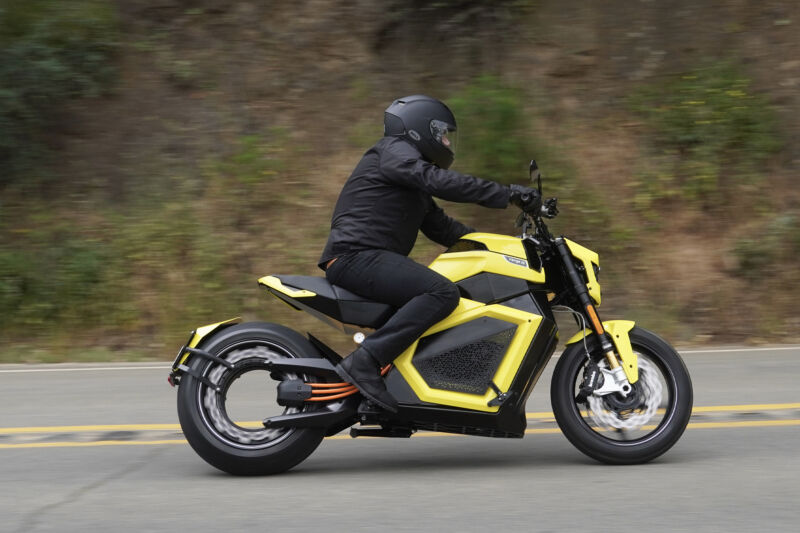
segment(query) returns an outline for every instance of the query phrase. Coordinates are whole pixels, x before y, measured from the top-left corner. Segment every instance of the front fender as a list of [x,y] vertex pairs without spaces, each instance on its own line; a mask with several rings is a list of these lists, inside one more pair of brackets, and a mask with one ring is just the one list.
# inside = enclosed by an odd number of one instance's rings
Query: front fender
[[[630,339],[629,333],[635,325],[634,321],[618,320],[610,320],[602,323],[603,327],[609,334],[614,344],[621,359],[621,365],[630,383],[632,384],[638,381],[638,357],[633,351]],[[587,329],[579,332],[565,342],[568,345],[582,341],[584,336],[591,337],[595,333]]]

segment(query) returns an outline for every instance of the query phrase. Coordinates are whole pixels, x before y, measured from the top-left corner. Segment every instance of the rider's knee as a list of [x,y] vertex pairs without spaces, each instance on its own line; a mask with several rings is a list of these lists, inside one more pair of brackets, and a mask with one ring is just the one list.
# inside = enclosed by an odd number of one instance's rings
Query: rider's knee
[[448,314],[454,310],[458,305],[460,298],[460,293],[456,283],[449,282],[446,284],[442,284],[437,292],[439,293],[443,303],[443,310]]

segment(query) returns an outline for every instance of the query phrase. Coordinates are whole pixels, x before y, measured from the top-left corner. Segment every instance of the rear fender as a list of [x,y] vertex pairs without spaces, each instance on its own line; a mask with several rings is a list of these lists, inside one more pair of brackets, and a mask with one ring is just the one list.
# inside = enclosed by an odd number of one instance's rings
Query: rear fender
[[186,348],[197,348],[205,338],[225,328],[241,322],[243,320],[239,317],[224,321],[199,327],[190,333],[190,337],[186,344],[181,347],[173,363],[170,375],[168,380],[173,386],[179,383],[179,377],[182,372],[186,370],[188,360],[191,355]]
[[[621,364],[628,380],[632,384],[638,381],[638,357],[633,351],[629,334],[636,322],[623,320],[612,320],[603,322],[603,327],[609,334],[614,344],[621,359]],[[591,331],[587,329],[579,332],[565,342],[568,346],[582,341],[583,337],[592,338],[595,334]]]

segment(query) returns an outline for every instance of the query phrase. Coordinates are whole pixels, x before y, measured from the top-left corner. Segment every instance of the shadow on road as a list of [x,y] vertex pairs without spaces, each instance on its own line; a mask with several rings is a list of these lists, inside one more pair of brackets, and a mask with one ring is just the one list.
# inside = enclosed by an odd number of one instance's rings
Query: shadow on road
[[[438,443],[428,439],[420,439],[415,442],[409,441],[376,442],[363,439],[359,442],[344,441],[326,442],[308,459],[293,469],[281,475],[300,480],[305,476],[339,476],[344,473],[359,474],[389,475],[401,473],[461,472],[465,473],[490,470],[500,473],[512,469],[551,470],[555,468],[574,467],[597,469],[622,468],[626,467],[602,464],[583,455],[565,441],[550,439],[550,442],[531,440],[510,442],[506,441],[489,441],[480,439],[470,442],[457,438],[442,438]],[[656,469],[667,466],[680,465],[704,461],[704,453],[699,450],[681,452],[679,447],[650,463],[626,468],[642,468]],[[231,477],[226,473],[209,470],[196,475]]]

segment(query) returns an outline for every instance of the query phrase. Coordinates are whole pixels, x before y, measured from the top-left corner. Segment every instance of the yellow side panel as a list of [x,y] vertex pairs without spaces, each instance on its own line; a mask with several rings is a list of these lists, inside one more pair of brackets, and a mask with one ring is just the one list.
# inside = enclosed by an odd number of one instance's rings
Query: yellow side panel
[[[635,325],[635,322],[623,320],[612,320],[603,322],[604,329],[609,333],[621,359],[621,364],[628,380],[631,384],[638,381],[638,357],[633,351],[630,340],[629,333]],[[566,343],[568,345],[581,341],[584,335],[588,336],[594,333],[588,329],[579,332],[569,339]]]
[[[197,328],[194,333],[190,341],[186,346],[192,348],[197,347],[204,338],[223,326],[239,323],[242,321],[241,317],[237,317],[235,318]],[[180,360],[179,364],[185,364],[186,360],[190,355],[187,351]]]
[[265,276],[258,280],[259,284],[276,290],[293,298],[312,297],[317,295],[311,291],[302,289],[298,290],[292,289],[283,285],[281,281],[277,277],[271,276]]
[[[459,305],[452,314],[426,331],[422,338],[481,317],[489,317],[517,324],[517,329],[504,358],[493,378],[494,383],[503,391],[507,391],[542,320],[541,316],[497,304],[485,305],[462,298]],[[489,407],[487,403],[496,397],[496,393],[487,385],[487,391],[481,395],[430,388],[411,362],[418,344],[416,340],[409,348],[394,361],[395,366],[422,401],[485,412],[498,412],[499,406]]]
[[470,233],[461,238],[483,243],[491,251],[524,259],[526,259],[526,253],[520,238],[503,235],[486,233]]
[[601,303],[601,288],[594,271],[592,264],[599,265],[599,255],[595,252],[576,243],[566,238],[565,240],[573,256],[581,260],[585,269],[588,281],[587,286],[589,295],[598,307]]
[[487,251],[467,251],[469,252],[446,253],[439,256],[429,265],[431,269],[456,282],[482,272],[488,272],[526,280],[535,283],[545,283],[545,271],[538,272],[527,267],[527,260],[514,257],[514,263],[507,259],[503,254]]

